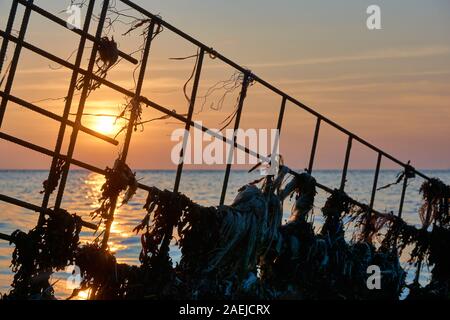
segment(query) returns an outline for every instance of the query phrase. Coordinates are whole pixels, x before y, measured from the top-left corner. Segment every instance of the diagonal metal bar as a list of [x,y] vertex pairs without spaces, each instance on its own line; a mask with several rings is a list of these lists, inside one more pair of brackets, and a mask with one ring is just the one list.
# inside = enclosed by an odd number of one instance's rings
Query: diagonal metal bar
[[[242,111],[245,98],[246,98],[248,86],[250,81],[250,75],[248,71],[245,71],[244,77],[241,90],[237,109],[235,122],[233,134],[233,142],[236,142],[236,133],[239,128]],[[224,205],[227,190],[229,177],[231,169],[233,156],[234,152],[234,144],[229,146],[229,153],[225,173],[222,189],[220,201],[220,205]]]
[[[2,91],[0,89],[0,95],[1,97],[5,96],[8,97],[9,101],[17,104],[23,107],[52,119],[59,122],[64,122],[68,125],[73,127],[75,125],[73,121],[69,120],[65,120],[60,116],[45,109],[39,107],[24,100],[13,95],[7,95]],[[81,125],[79,130],[85,133],[97,138],[114,145],[118,145],[118,141],[110,137],[98,132],[94,130]]]
[[13,243],[14,239],[9,235],[2,233],[0,233],[0,239],[2,240],[10,242],[8,243]]
[[183,143],[182,148],[180,151],[180,163],[178,164],[174,186],[174,193],[178,193],[182,173],[184,162],[184,154],[187,144],[189,137],[189,133],[190,131],[192,118],[194,110],[197,93],[202,69],[204,54],[205,53],[202,48],[199,53],[196,69],[196,71],[194,80],[192,90],[187,117],[187,121],[185,125],[185,133],[183,139]]
[[345,187],[349,163],[351,150],[352,146],[352,140],[354,139],[350,136],[349,135],[348,139],[344,164],[341,181],[340,190],[343,191],[344,191]]
[[[10,135],[0,132],[0,139],[2,139],[36,152],[46,155],[50,157],[54,157],[55,156],[54,152],[41,146],[31,143]],[[74,165],[79,167],[102,175],[106,174],[105,170],[76,159],[68,159],[66,155],[60,154],[59,158],[69,162]],[[138,184],[138,188],[148,191],[150,191],[152,187],[139,183]]]
[[[18,1],[17,0],[13,0],[11,6],[10,13],[8,18],[7,25],[5,31],[6,34],[9,35],[11,34],[17,10],[18,5]],[[3,65],[5,60],[8,46],[9,39],[5,38],[4,38],[2,42],[2,45],[0,51],[0,76],[3,69]]]
[[[80,126],[85,104],[88,96],[90,84],[92,80],[91,75],[93,72],[98,51],[98,45],[94,44],[92,49],[87,72],[88,72],[85,76],[81,95],[75,121],[75,125],[73,128],[68,149],[67,156],[68,160],[72,159]],[[55,209],[58,209],[61,205],[64,191],[70,168],[70,160],[64,165],[55,202]],[[102,10],[100,15],[96,33],[96,44],[101,38],[104,24],[110,0],[103,0]]]
[[[7,79],[5,86],[4,92],[10,95],[11,91],[19,60],[22,48],[20,42],[24,40],[28,25],[31,13],[31,9],[27,8],[26,7],[23,17],[20,29],[18,38],[19,42],[16,45],[11,63],[11,64]],[[8,101],[7,97],[2,97],[0,105],[0,128],[1,128]],[[28,0],[29,3],[33,3],[33,0]],[[3,41],[6,41],[5,37]]]
[[[14,198],[1,194],[0,195],[0,201],[1,201],[15,205],[36,212],[38,212],[49,215],[53,215],[55,211],[50,209],[47,209],[43,212],[41,207],[21,200]],[[97,225],[86,221],[82,220],[82,226],[93,230],[97,230]]]
[[[130,145],[131,139],[135,124],[140,114],[140,102],[139,102],[143,85],[147,65],[154,32],[155,22],[152,20],[147,31],[147,36],[141,63],[138,80],[136,84],[136,88],[134,96],[130,103],[131,109],[130,119],[128,123],[124,144],[119,160],[121,163],[126,164],[126,162]],[[105,230],[102,244],[102,248],[107,249],[111,226],[114,219],[114,214],[118,199],[117,196],[112,199],[111,209],[109,213],[109,217],[105,223]]]
[[[65,101],[65,105],[56,143],[54,151],[56,156],[53,157],[48,177],[48,181],[55,179],[57,163],[58,163],[58,156],[61,151],[62,146],[66,129],[66,123],[68,119],[79,74],[77,70],[80,68],[86,43],[86,37],[84,34],[88,33],[95,3],[95,0],[90,0],[88,6],[83,29],[84,33],[80,38],[75,63],[75,69],[73,71],[67,95]],[[43,210],[47,208],[52,190],[47,188],[44,193],[42,204],[42,208]],[[40,225],[44,222],[44,215],[42,212],[37,223]],[[78,128],[75,124],[72,128]]]

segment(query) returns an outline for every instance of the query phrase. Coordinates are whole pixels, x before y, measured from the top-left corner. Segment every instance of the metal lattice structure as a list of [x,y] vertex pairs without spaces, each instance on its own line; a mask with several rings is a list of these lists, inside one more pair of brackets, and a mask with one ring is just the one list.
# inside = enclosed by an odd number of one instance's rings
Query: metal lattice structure
[[[107,16],[110,0],[104,0],[102,6],[95,35],[88,34],[96,0],[87,0],[87,11],[82,29],[69,29],[79,36],[79,42],[75,60],[73,64],[25,41],[31,14],[37,14],[56,24],[67,28],[66,22],[36,5],[30,0],[12,0],[11,8],[5,31],[0,29],[0,35],[3,39],[0,51],[0,72],[2,71],[8,46],[15,43],[15,47],[6,81],[4,90],[0,91],[1,100],[0,109],[0,130],[8,103],[11,102],[59,122],[60,126],[54,149],[50,150],[0,131],[0,138],[9,142],[48,156],[52,158],[49,177],[54,176],[59,161],[63,160],[64,164],[54,204],[50,204],[50,191],[44,193],[41,205],[36,205],[4,195],[0,195],[0,200],[40,213],[38,224],[42,222],[43,216],[60,209],[70,168],[74,165],[99,174],[105,174],[105,170],[74,158],[74,151],[80,131],[117,146],[118,141],[86,127],[81,124],[84,108],[89,95],[89,83],[93,80],[128,97],[135,103],[142,104],[159,111],[185,124],[185,128],[188,132],[193,127],[206,133],[213,134],[224,142],[232,145],[231,152],[236,147],[260,159],[268,159],[264,156],[238,144],[235,137],[232,141],[192,121],[200,78],[202,73],[203,58],[207,53],[244,75],[234,123],[234,131],[240,128],[240,121],[244,108],[249,82],[256,82],[280,97],[280,104],[273,113],[277,118],[277,130],[282,131],[284,115],[287,107],[301,108],[317,118],[309,160],[308,173],[313,172],[321,124],[326,123],[346,135],[347,141],[344,164],[342,171],[340,190],[345,191],[348,167],[353,142],[357,141],[378,155],[370,200],[368,205],[354,201],[356,205],[369,208],[368,220],[372,212],[377,212],[373,209],[382,158],[391,160],[407,171],[428,180],[426,175],[375,146],[267,82],[213,49],[173,26],[159,17],[128,0],[119,0],[125,5],[135,10],[150,20],[141,62],[123,52],[118,53],[125,61],[139,66],[136,87],[133,92],[96,75],[94,71],[95,63]],[[142,93],[142,89],[148,60],[150,56],[154,30],[160,26],[198,47],[199,57],[194,76],[188,112],[187,116],[180,115],[168,108],[156,103]],[[11,93],[20,56],[25,49],[73,71],[62,116],[53,113]],[[121,152],[119,161],[126,163],[135,120],[138,115],[132,111]],[[69,120],[69,113],[71,109],[77,81],[81,76],[85,77],[74,121]],[[18,36],[13,36],[12,30],[19,4],[25,8]],[[224,203],[232,164],[227,164],[224,175],[220,204]],[[89,41],[93,44],[87,69],[81,67],[82,55]],[[401,217],[408,183],[407,175],[404,180],[397,215]],[[173,191],[178,192],[183,171],[183,161],[177,167]],[[73,128],[66,155],[62,153],[63,141],[67,126]],[[102,245],[107,246],[110,225],[107,225]],[[319,188],[331,193],[332,188],[318,183]],[[84,221],[84,227],[96,229],[96,225]],[[148,185],[138,184],[139,189],[150,190]],[[12,240],[9,236],[0,234],[1,239]]]

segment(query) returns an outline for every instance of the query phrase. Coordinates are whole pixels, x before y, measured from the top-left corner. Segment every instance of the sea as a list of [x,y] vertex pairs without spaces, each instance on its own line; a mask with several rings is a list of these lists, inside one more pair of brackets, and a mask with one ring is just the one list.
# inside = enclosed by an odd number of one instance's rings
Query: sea
[[[109,245],[120,263],[139,264],[138,258],[141,246],[139,236],[133,233],[133,229],[145,215],[143,207],[147,195],[144,190],[139,190],[128,204],[119,207],[116,211],[115,220],[112,226]],[[101,187],[105,181],[103,176],[83,170],[72,170],[69,175],[63,200],[62,207],[71,213],[76,213],[91,222],[90,213],[99,207],[98,199],[101,193]],[[0,170],[0,194],[16,198],[39,206],[42,201],[42,182],[47,178],[48,170]],[[215,206],[219,203],[224,177],[224,171],[187,170],[183,172],[180,187],[180,191],[199,204],[207,206]],[[36,225],[39,213],[0,201],[0,233],[10,234],[16,230],[28,231]],[[352,197],[364,203],[369,203],[374,177],[373,170],[349,170],[345,191]],[[409,180],[402,216],[408,223],[420,227],[421,223],[418,213],[422,198],[419,191],[424,179],[417,177]],[[174,170],[137,170],[136,176],[140,183],[172,191],[176,174]],[[376,193],[374,208],[382,212],[397,214],[401,196],[402,182]],[[10,290],[13,277],[10,266],[14,246],[0,239],[0,293],[6,293]],[[251,173],[241,170],[231,171],[225,204],[231,204],[240,187],[261,177],[257,170]],[[339,188],[341,181],[341,170],[320,170],[312,173],[318,182],[332,188]],[[68,273],[62,271],[54,274],[51,279],[57,298],[65,300],[72,292],[67,286]],[[321,208],[327,197],[326,192],[318,190],[312,217],[315,229],[319,232],[322,222]],[[396,170],[380,170],[378,187],[394,182],[398,174]],[[447,184],[450,184],[450,170],[423,170],[428,177],[437,177]],[[408,251],[401,256],[402,265],[408,271],[407,282],[412,282],[417,269],[408,263]],[[429,267],[425,264],[422,268],[420,275],[420,284],[425,284],[429,281],[430,273]],[[82,229],[81,242],[92,241],[96,236],[90,229]],[[176,244],[172,242],[170,254],[174,263],[180,259],[180,252]],[[284,201],[284,222],[288,219],[293,203],[293,199]],[[349,225],[346,232],[346,236],[350,242],[355,229]],[[85,299],[88,293],[81,291],[77,299]],[[402,296],[408,295],[406,289]],[[53,195],[50,204],[54,201]]]

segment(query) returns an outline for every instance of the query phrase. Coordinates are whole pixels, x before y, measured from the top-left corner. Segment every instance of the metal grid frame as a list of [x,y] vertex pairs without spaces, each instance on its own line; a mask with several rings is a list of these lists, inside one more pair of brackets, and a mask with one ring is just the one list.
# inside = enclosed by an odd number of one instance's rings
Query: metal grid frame
[[[281,98],[281,104],[278,114],[277,129],[281,132],[287,102],[313,115],[316,119],[316,123],[308,168],[309,173],[313,172],[319,135],[322,123],[326,123],[344,134],[348,138],[339,191],[345,191],[346,179],[353,141],[357,141],[378,155],[369,206],[368,220],[372,212],[378,213],[373,207],[376,195],[381,162],[383,158],[390,160],[400,166],[407,172],[411,172],[427,180],[431,179],[426,175],[375,146],[287,94],[223,55],[168,23],[161,18],[128,0],[119,0],[124,4],[140,13],[151,20],[142,60],[140,62],[123,52],[119,52],[120,56],[130,63],[140,64],[139,75],[135,91],[132,92],[94,74],[94,65],[110,1],[104,0],[95,36],[88,33],[96,0],[89,0],[83,29],[69,29],[80,36],[77,54],[74,65],[25,41],[26,32],[31,14],[38,14],[57,24],[67,28],[66,22],[36,5],[30,0],[13,0],[5,31],[0,29],[0,35],[3,39],[0,51],[0,73],[2,70],[9,42],[15,43],[15,47],[5,87],[0,93],[1,98],[0,111],[0,130],[8,102],[12,102],[59,122],[60,128],[54,150],[50,150],[7,134],[0,131],[0,138],[53,158],[48,178],[54,175],[57,162],[62,159],[65,163],[53,210],[48,209],[50,196],[50,192],[45,192],[41,206],[38,206],[0,194],[0,200],[40,213],[38,224],[42,223],[44,215],[60,208],[70,167],[74,165],[104,175],[106,171],[90,164],[74,159],[73,155],[79,131],[83,132],[114,145],[118,145],[118,141],[86,127],[81,124],[84,106],[88,97],[88,86],[90,81],[94,80],[132,99],[133,103],[139,103],[155,109],[184,123],[187,133],[193,127],[214,136],[231,145],[230,155],[236,147],[260,159],[268,161],[267,157],[236,143],[236,135],[231,140],[200,125],[192,120],[198,88],[202,71],[204,55],[208,53],[244,75],[234,126],[235,133],[239,126],[249,82],[254,81],[260,84]],[[161,26],[198,47],[199,53],[187,117],[180,115],[142,95],[142,88],[152,41],[152,36],[155,26]],[[22,48],[31,51],[72,71],[72,76],[62,117],[18,97],[10,95]],[[80,75],[85,77],[75,121],[68,119],[77,80]],[[134,119],[138,116],[132,112],[127,129],[124,143],[119,161],[126,162],[129,147],[132,136]],[[19,33],[17,37],[11,34],[19,4],[25,8]],[[228,163],[225,170],[220,201],[220,205],[224,204],[232,163]],[[91,41],[93,45],[87,70],[81,68],[81,60],[87,41]],[[67,126],[73,127],[67,154],[62,154],[61,149]],[[173,191],[178,192],[183,171],[183,160],[178,165]],[[401,218],[408,180],[405,176],[397,215]],[[103,247],[107,246],[110,225],[106,225]],[[329,193],[333,192],[332,188],[318,183],[318,187]],[[0,239],[11,241],[9,236],[0,233]],[[95,225],[84,222],[85,227],[96,229]],[[139,189],[150,190],[149,186],[139,184]],[[367,209],[366,205],[353,200],[356,205]],[[184,147],[179,154],[183,159]],[[115,205],[110,213],[113,217]]]

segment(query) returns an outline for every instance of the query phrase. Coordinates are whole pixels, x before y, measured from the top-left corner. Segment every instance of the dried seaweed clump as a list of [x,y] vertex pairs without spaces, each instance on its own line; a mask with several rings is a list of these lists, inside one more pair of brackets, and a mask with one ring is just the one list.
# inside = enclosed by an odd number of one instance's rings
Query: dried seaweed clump
[[110,218],[111,210],[115,207],[117,199],[123,192],[124,196],[122,201],[122,205],[127,203],[133,196],[136,192],[138,185],[135,175],[128,166],[122,160],[116,160],[113,169],[107,168],[105,176],[106,180],[101,189],[102,193],[100,199],[100,207],[92,213],[94,219],[99,216],[103,219],[109,220]]
[[[343,192],[335,191],[328,199],[322,210],[325,222],[320,233],[315,235],[313,224],[304,219],[298,219],[297,211],[299,206],[293,209],[290,222],[280,228],[283,238],[283,249],[281,254],[274,262],[272,268],[272,279],[269,286],[273,288],[275,298],[335,299],[398,299],[405,284],[405,273],[401,267],[397,256],[395,252],[381,248],[377,250],[371,243],[363,242],[349,243],[345,240],[342,216],[353,213],[353,208],[348,197]],[[383,273],[382,282],[382,290],[369,290],[366,283],[368,276],[367,267],[374,264],[378,265]]]
[[56,163],[55,170],[49,178],[43,182],[43,191],[39,192],[42,194],[47,193],[51,194],[55,190],[59,183],[60,178],[64,167],[66,163],[64,159],[58,159]]
[[48,281],[52,272],[56,270],[62,270],[73,261],[75,253],[79,243],[79,234],[81,230],[81,218],[75,215],[70,214],[64,210],[60,210],[46,215],[43,225],[38,226],[27,233],[17,230],[12,234],[12,238],[15,245],[11,264],[12,270],[15,273],[12,285],[13,289],[5,298],[8,299],[53,299],[53,289]]
[[[105,79],[109,70],[117,63],[119,56],[119,52],[117,44],[114,40],[114,36],[110,39],[107,37],[102,37],[97,47],[98,51],[98,56],[95,62],[97,69],[94,73],[94,75],[101,79]],[[88,89],[88,93],[89,93],[101,87],[101,82],[97,81],[98,80],[88,78],[89,80]],[[78,80],[76,85],[76,89],[80,90],[85,86],[86,76],[81,76]]]
[[420,192],[423,197],[423,204],[420,209],[419,212],[424,227],[428,227],[435,220],[439,225],[444,226],[450,223],[449,207],[450,197],[450,186],[445,185],[440,179],[436,178],[432,178],[432,179],[425,181],[420,188]]
[[[154,268],[157,263],[167,262],[168,256],[168,238],[170,241],[172,228],[176,230],[177,243],[181,250],[182,258],[174,270],[187,291],[186,296],[198,299],[204,297],[236,297],[236,295],[246,291],[255,284],[258,264],[271,245],[277,243],[278,228],[281,224],[282,210],[278,199],[270,190],[277,190],[274,186],[279,180],[274,181],[269,177],[262,190],[253,185],[247,185],[241,188],[231,206],[209,207],[202,207],[181,194],[168,191],[161,191],[156,188],[151,189],[145,207],[148,212],[140,225],[135,230],[139,232],[144,231],[142,238],[143,249],[140,256],[141,262]],[[169,277],[169,268],[166,264],[164,273]]]

